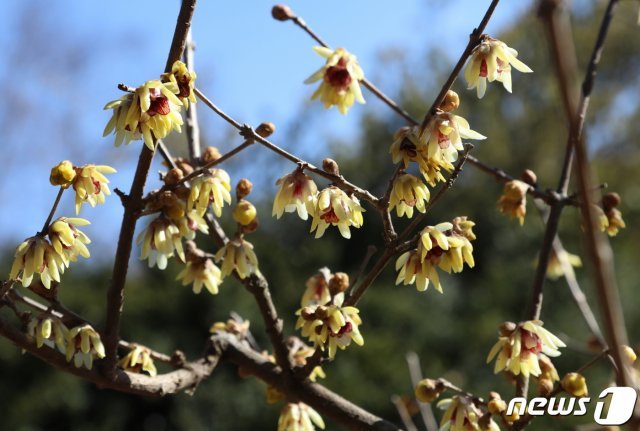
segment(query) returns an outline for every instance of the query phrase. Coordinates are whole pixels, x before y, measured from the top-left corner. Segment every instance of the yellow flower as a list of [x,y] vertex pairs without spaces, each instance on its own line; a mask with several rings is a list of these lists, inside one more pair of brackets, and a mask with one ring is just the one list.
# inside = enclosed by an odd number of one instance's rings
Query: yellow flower
[[84,365],[88,369],[92,369],[93,360],[96,358],[100,359],[105,357],[105,351],[99,335],[89,324],[71,328],[67,335],[66,359],[68,363],[73,357],[75,367],[78,368]]
[[[308,346],[296,337],[291,337],[289,338],[295,340],[293,343],[289,342],[289,344],[292,360],[294,366],[302,367],[307,364],[307,359],[311,358],[315,353],[315,349]],[[324,378],[327,376],[321,366],[315,366],[311,373],[308,376],[310,380],[315,382],[317,378]]]
[[417,160],[420,172],[423,176],[425,180],[430,186],[434,187],[437,182],[442,182],[447,181],[442,172],[442,171],[451,172],[454,170],[454,165],[441,154],[437,154],[436,156],[429,158],[427,154],[428,152],[428,147],[422,146],[419,148]]
[[520,225],[523,225],[526,213],[526,195],[531,186],[524,182],[519,180],[512,180],[505,184],[502,196],[498,199],[498,210],[502,213],[519,220]]
[[279,179],[275,184],[280,186],[274,201],[272,215],[279,219],[285,212],[292,212],[297,211],[298,216],[303,220],[307,220],[308,216],[308,209],[318,191],[315,183],[312,178],[304,174],[302,170],[298,169],[293,172]]
[[15,280],[21,272],[21,282],[23,287],[27,287],[31,284],[34,274],[38,274],[44,286],[49,290],[52,280],[60,283],[60,274],[64,272],[65,266],[64,257],[58,253],[48,241],[40,236],[34,236],[27,239],[19,245],[15,253],[15,257],[9,277]]
[[404,253],[396,260],[396,270],[399,271],[396,280],[396,285],[402,283],[406,285],[416,283],[417,291],[423,291],[427,289],[431,280],[435,288],[442,294],[442,288],[437,270],[438,267],[447,272],[461,272],[465,263],[472,268],[475,264],[472,253],[473,247],[470,241],[476,238],[471,229],[474,223],[463,217],[459,217],[453,220],[455,224],[446,222],[433,226],[427,226],[422,230],[417,248]]
[[235,269],[240,279],[244,279],[251,275],[259,272],[258,267],[258,262],[257,257],[253,249],[253,245],[247,241],[241,238],[235,238],[227,243],[216,253],[215,258],[216,262],[223,261],[221,268],[222,277],[229,276]]
[[561,385],[564,391],[571,395],[575,397],[588,397],[588,390],[585,377],[580,374],[575,372],[571,372],[566,374],[561,381]]
[[469,123],[463,117],[455,115],[449,112],[441,112],[436,113],[422,134],[418,146],[426,147],[426,159],[441,158],[452,163],[457,159],[458,151],[464,150],[462,138],[478,140],[484,140],[486,137],[470,129]]
[[74,218],[60,217],[49,226],[48,235],[54,249],[63,259],[68,267],[68,261],[76,261],[78,255],[88,259],[90,255],[86,245],[91,242],[87,236],[76,227],[90,224],[90,221],[80,218]]
[[512,92],[511,77],[511,65],[517,70],[524,73],[529,73],[533,71],[526,65],[516,58],[518,54],[516,50],[507,46],[504,42],[488,37],[485,38],[473,51],[464,73],[469,89],[477,88],[477,94],[478,98],[482,98],[485,94],[487,83],[495,80],[503,83],[504,88],[509,92]]
[[137,238],[136,243],[142,247],[140,260],[148,259],[149,267],[157,265],[159,269],[163,270],[167,267],[168,258],[172,257],[175,251],[183,262],[185,259],[182,243],[183,235],[174,221],[162,215],[150,222],[146,229],[141,232]]
[[157,370],[150,354],[150,350],[141,346],[136,345],[133,349],[128,352],[127,355],[122,358],[118,361],[118,366],[127,371],[137,373],[145,372],[152,377],[157,376]]
[[350,345],[352,341],[359,345],[364,345],[364,340],[359,330],[359,326],[362,322],[359,316],[359,311],[356,307],[348,306],[343,307],[344,294],[342,293],[334,296],[332,302],[327,305],[312,305],[301,308],[296,313],[299,317],[296,323],[296,329],[301,329],[301,334],[309,339],[315,346],[323,351],[328,348],[329,358],[333,359],[338,348],[343,350]]
[[195,208],[198,215],[203,216],[206,212],[210,204],[216,216],[220,218],[224,202],[231,204],[230,185],[230,178],[226,171],[219,169],[211,169],[206,173],[197,177],[191,181],[191,190],[187,204],[187,209]]
[[76,171],[75,171],[71,162],[67,160],[61,162],[55,166],[51,170],[50,179],[50,183],[55,186],[61,186],[66,189],[73,181],[76,176]]
[[312,48],[321,56],[327,59],[326,64],[308,78],[304,84],[310,84],[322,79],[321,84],[312,96],[312,100],[319,97],[325,108],[329,108],[336,104],[341,114],[346,114],[349,108],[353,105],[355,101],[364,104],[365,102],[360,89],[359,81],[364,80],[364,74],[357,61],[356,56],[352,55],[342,48],[334,50],[320,46]]
[[257,211],[255,207],[251,202],[241,199],[237,204],[233,212],[233,217],[236,222],[243,226],[249,225],[256,220],[257,215]]
[[163,83],[158,80],[151,80],[137,88],[134,93],[130,93],[106,105],[104,109],[113,109],[113,114],[104,131],[103,136],[106,136],[112,132],[116,134],[116,146],[125,143],[142,138],[149,149],[153,151],[155,147],[155,141],[164,138],[173,130],[181,132],[182,119],[180,115],[181,102],[174,93],[180,91],[171,83]]
[[37,347],[40,348],[44,345],[50,348],[57,348],[59,352],[64,354],[66,351],[66,342],[68,331],[67,327],[57,318],[42,318],[32,317],[27,326],[27,334],[33,338],[35,338]]
[[561,259],[566,261],[570,266],[575,267],[582,267],[582,262],[580,257],[576,255],[567,252],[563,250],[560,257],[557,255],[553,249],[550,255],[548,264],[547,269],[547,277],[553,280],[555,280],[561,277],[565,274]]
[[543,353],[548,356],[555,357],[560,355],[559,348],[567,346],[560,339],[542,327],[543,323],[538,320],[523,322],[517,325],[511,324],[503,324],[499,339],[488,354],[487,363],[491,362],[495,356],[496,360],[494,370],[495,374],[506,369],[516,375],[521,374],[526,377],[530,375],[539,376],[542,372],[539,361],[539,354]]
[[449,399],[443,399],[437,403],[437,407],[445,411],[441,420],[439,431],[470,431],[474,430],[493,431],[499,431],[499,428],[491,418],[485,423],[481,424],[480,421],[483,415],[482,413],[470,398],[461,395],[457,395]]
[[363,218],[362,213],[364,210],[360,205],[359,200],[354,196],[349,196],[342,190],[334,186],[330,186],[320,192],[311,204],[313,218],[310,232],[316,231],[315,238],[321,238],[329,225],[337,226],[340,232],[343,237],[349,239],[351,235],[349,227],[360,228],[363,223]]
[[75,200],[75,204],[76,214],[79,214],[82,203],[86,202],[94,208],[97,204],[103,204],[105,201],[105,195],[111,195],[108,185],[109,181],[103,174],[111,174],[117,172],[114,168],[104,165],[85,165],[83,166],[74,168],[77,174],[73,182],[73,187],[76,193]]
[[393,163],[403,162],[404,168],[407,168],[411,161],[417,161],[418,153],[417,148],[419,144],[419,128],[416,126],[412,127],[404,126],[397,130],[394,134],[394,139],[389,152],[391,154]]
[[197,76],[194,71],[189,71],[186,65],[180,61],[174,61],[171,72],[162,75],[162,79],[165,81],[170,81],[177,89],[176,95],[178,96],[186,109],[189,107],[189,102],[196,103],[195,92],[194,94],[195,82]]
[[193,292],[197,294],[201,292],[203,285],[213,295],[218,294],[218,288],[222,281],[221,270],[213,263],[211,259],[204,257],[189,257],[183,270],[177,275],[177,280],[181,280],[183,286],[193,283]]
[[414,389],[414,395],[418,401],[426,403],[430,403],[437,399],[445,389],[444,385],[439,381],[430,379],[426,378],[428,379],[423,379],[418,382]]
[[320,415],[311,407],[303,403],[287,403],[282,410],[278,422],[278,431],[314,431],[315,429],[314,425],[324,430],[325,425]]
[[331,274],[328,268],[325,267],[320,269],[317,274],[309,278],[306,282],[306,288],[301,300],[301,307],[312,305],[324,305],[331,301],[331,293],[329,287],[329,283],[331,276]]
[[396,209],[397,216],[401,217],[405,215],[410,219],[413,215],[414,206],[419,212],[424,213],[426,209],[425,204],[430,199],[430,192],[424,183],[418,178],[410,174],[400,174],[394,181],[389,202],[390,210]]

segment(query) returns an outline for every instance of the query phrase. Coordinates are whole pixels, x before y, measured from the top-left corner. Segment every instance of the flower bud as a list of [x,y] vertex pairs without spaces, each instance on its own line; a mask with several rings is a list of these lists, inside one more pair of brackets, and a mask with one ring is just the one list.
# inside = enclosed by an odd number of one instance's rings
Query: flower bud
[[637,356],[635,352],[631,347],[627,345],[623,345],[622,348],[624,355],[625,358],[631,366],[636,360]]
[[257,215],[257,211],[253,204],[248,201],[244,200],[240,200],[236,206],[233,213],[233,217],[236,222],[243,226],[247,226],[254,221]]
[[460,104],[460,100],[458,94],[452,90],[448,90],[441,104],[440,105],[440,109],[445,112],[451,112],[458,108]]
[[65,188],[71,185],[76,176],[76,172],[71,162],[67,160],[61,162],[55,166],[51,170],[50,179],[50,183],[55,186],[61,186]]
[[241,200],[252,192],[252,189],[253,185],[250,180],[249,180],[245,178],[241,178],[243,179],[239,180],[236,186],[236,195],[238,200]]
[[607,212],[611,209],[617,207],[621,203],[621,199],[618,193],[612,192],[610,192],[605,194],[602,198],[602,203],[604,211]]
[[325,158],[322,163],[322,167],[325,172],[338,176],[340,175],[339,168],[339,167],[336,161],[330,158]]
[[329,281],[329,288],[332,295],[335,295],[339,293],[347,290],[349,286],[349,278],[347,274],[343,272],[338,272],[333,275]]
[[221,156],[220,152],[219,151],[216,147],[210,146],[203,151],[201,158],[205,165],[212,162],[220,158]]
[[499,399],[499,395],[498,398],[491,399],[488,403],[487,405],[488,411],[492,414],[496,415],[501,414],[505,411],[506,411],[507,406],[505,401],[500,398]]
[[499,328],[499,332],[500,336],[502,336],[507,337],[511,335],[516,328],[517,326],[515,323],[507,321],[507,322],[502,323]]
[[533,171],[529,169],[526,169],[522,172],[521,177],[522,181],[534,187],[537,183],[537,176],[534,171]]
[[323,320],[329,317],[329,309],[327,306],[321,305],[316,308],[315,314],[316,318]]
[[257,134],[263,138],[267,138],[273,134],[275,132],[276,128],[275,124],[271,122],[263,122],[257,127],[256,132]]
[[184,175],[181,169],[177,168],[173,168],[167,173],[163,179],[165,184],[168,185],[174,185],[178,183],[184,176]]
[[552,380],[548,378],[540,378],[538,381],[538,387],[537,385],[539,395],[545,397],[549,395],[550,395],[554,388],[554,385]]
[[290,8],[286,5],[282,4],[278,4],[273,7],[271,12],[274,19],[281,21],[286,21],[295,18],[295,16]]
[[578,373],[572,372],[573,373],[568,373],[562,378],[561,385],[564,391],[575,397],[583,397],[588,396],[588,390],[586,380],[582,375]]
[[315,311],[313,307],[308,306],[303,308],[302,307],[301,314],[300,314],[303,319],[308,321],[315,320],[316,316]]
[[440,382],[436,380],[430,379],[422,379],[416,386],[414,392],[416,397],[420,402],[430,403],[437,399],[444,390],[444,385]]

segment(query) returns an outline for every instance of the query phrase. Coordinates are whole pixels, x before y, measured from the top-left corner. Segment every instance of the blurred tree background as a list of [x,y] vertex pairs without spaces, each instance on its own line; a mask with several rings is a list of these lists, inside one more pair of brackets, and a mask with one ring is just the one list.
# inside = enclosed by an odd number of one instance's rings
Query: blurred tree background
[[[394,287],[395,273],[390,264],[360,303],[365,344],[337,354],[338,360],[326,366],[326,386],[377,414],[399,423],[390,395],[412,393],[404,355],[411,350],[419,354],[425,376],[446,378],[467,390],[485,396],[489,390],[497,390],[508,400],[514,389],[502,376],[494,376],[484,359],[496,339],[499,323],[523,319],[528,302],[543,225],[530,200],[524,228],[496,212],[496,203],[503,186],[468,164],[455,186],[427,217],[430,225],[464,214],[476,222],[475,268],[453,277],[443,277],[444,296],[432,289],[420,294],[411,286]],[[224,364],[190,396],[185,394],[163,399],[146,399],[98,389],[18,351],[10,342],[0,338],[0,404],[3,408],[0,428],[18,430],[252,430],[275,429],[280,405],[270,406],[265,403],[265,385],[256,380],[239,378],[235,367]],[[555,188],[568,133],[543,29],[534,12],[529,11],[498,37],[519,50],[519,56],[536,72],[530,76],[514,75],[514,95],[507,94],[499,84],[492,84],[482,102],[458,80],[453,88],[461,95],[460,115],[488,139],[477,144],[472,155],[517,177],[524,168],[535,170],[542,188]],[[640,89],[640,40],[637,36],[637,2],[621,1],[604,52],[587,123],[587,137],[600,179],[623,197],[621,209],[628,227],[612,240],[620,289],[631,342],[640,338],[640,296],[636,293],[638,262],[636,225],[640,217],[640,184],[636,178],[640,159],[637,138],[640,134],[640,106],[636,95]],[[210,324],[227,319],[232,309],[251,322],[251,329],[261,346],[268,348],[260,316],[251,296],[234,280],[226,280],[217,296],[195,295],[174,280],[180,267],[172,261],[166,271],[152,270],[134,271],[128,280],[122,337],[168,353],[178,348],[192,358],[202,351]],[[330,229],[321,240],[313,240],[308,233],[309,224],[291,216],[278,223],[270,216],[275,187],[257,189],[260,201],[261,229],[251,237],[288,334],[293,334],[294,317],[306,279],[323,266],[355,276],[369,244],[381,245],[379,218],[371,212],[349,242]],[[394,131],[404,123],[392,113],[366,112],[356,141],[333,141],[323,157],[333,155],[347,179],[380,194],[393,170],[388,152]],[[561,375],[580,366],[594,354],[587,349],[589,333],[562,279],[547,282],[542,317],[548,329],[562,337],[569,345],[555,363]],[[402,72],[403,85],[396,97],[415,117],[421,118],[450,69],[449,53],[429,50],[416,67],[399,53],[387,53],[378,68]],[[103,267],[85,266],[85,271],[69,271],[60,289],[63,303],[95,323],[102,322],[105,290],[111,269],[108,261]],[[572,17],[580,72],[588,61],[602,12],[602,2],[579,2]],[[259,153],[249,169],[241,164],[253,156],[243,155],[228,167],[232,178],[266,176],[270,182],[293,168],[270,154]],[[567,208],[559,231],[568,251],[584,256],[578,210]],[[279,142],[293,142],[322,125],[312,120],[308,103],[288,136],[278,136]],[[593,397],[612,377],[609,364],[601,362],[586,373]],[[573,429],[573,421],[544,418],[533,422],[529,429]],[[577,270],[579,280],[598,316],[599,310],[593,294],[588,266]],[[1,273],[8,274],[13,247],[6,249]],[[211,243],[202,247],[214,251]]]

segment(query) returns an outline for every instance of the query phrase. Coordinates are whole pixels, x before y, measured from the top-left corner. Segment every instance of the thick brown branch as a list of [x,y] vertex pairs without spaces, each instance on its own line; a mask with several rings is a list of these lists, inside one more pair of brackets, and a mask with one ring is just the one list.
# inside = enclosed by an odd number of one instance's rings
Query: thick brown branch
[[[125,207],[119,236],[111,282],[107,295],[107,307],[105,328],[103,332],[105,349],[107,355],[104,362],[104,370],[110,377],[115,377],[115,369],[118,357],[117,353],[121,315],[124,303],[124,291],[136,222],[137,218],[137,213],[141,208],[141,200],[143,195],[144,187],[154,153],[145,146],[143,146]],[[165,68],[165,72],[170,72],[173,63],[181,58],[196,2],[196,0],[183,0],[181,6],[171,47]]]

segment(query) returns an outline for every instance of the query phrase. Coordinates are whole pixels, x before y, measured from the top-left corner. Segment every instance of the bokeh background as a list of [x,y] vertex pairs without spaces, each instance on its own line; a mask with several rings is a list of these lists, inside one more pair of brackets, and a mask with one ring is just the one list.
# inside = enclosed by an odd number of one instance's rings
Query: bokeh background
[[[113,186],[128,190],[139,151],[139,142],[115,150],[112,137],[101,138],[109,114],[101,108],[120,95],[115,84],[137,85],[158,75],[164,65],[178,10],[178,1],[44,2],[5,1],[0,19],[0,40],[6,64],[1,70],[4,101],[0,106],[0,125],[3,132],[0,228],[1,274],[8,274],[15,245],[40,229],[57,192],[48,183],[49,169],[60,160],[111,165],[119,171],[111,177]],[[444,296],[433,290],[418,294],[413,287],[394,287],[394,270],[388,268],[361,302],[365,346],[338,353],[338,361],[327,366],[327,386],[377,414],[399,421],[389,396],[412,393],[404,354],[418,352],[426,376],[444,377],[481,396],[494,389],[510,398],[512,386],[483,362],[502,320],[521,320],[528,301],[543,224],[531,204],[524,228],[495,211],[502,185],[468,166],[452,191],[427,219],[433,224],[464,214],[477,222],[476,267],[454,277],[443,277]],[[380,194],[392,170],[388,150],[393,132],[404,124],[366,91],[367,105],[354,107],[347,117],[307,100],[314,89],[301,83],[323,63],[311,50],[314,42],[291,24],[270,19],[271,3],[256,0],[244,3],[200,1],[193,24],[199,88],[239,121],[254,124],[271,120],[279,127],[273,138],[281,146],[316,164],[329,155],[338,161],[347,179]],[[0,430],[275,430],[280,406],[264,403],[265,384],[239,378],[234,367],[224,365],[191,396],[183,394],[163,399],[144,399],[97,389],[27,355],[0,338]],[[472,0],[380,2],[330,0],[312,3],[294,0],[290,6],[333,46],[343,46],[357,55],[366,75],[416,117],[423,116],[489,2]],[[542,187],[555,187],[567,134],[541,22],[536,17],[533,0],[501,3],[486,31],[511,45],[536,73],[524,76],[515,72],[513,96],[494,84],[481,102],[459,80],[454,86],[463,100],[459,113],[489,139],[476,145],[475,156],[516,175],[526,167],[535,170]],[[639,89],[640,49],[637,2],[622,0],[610,31],[587,123],[587,136],[600,179],[624,197],[621,209],[629,227],[612,240],[621,294],[631,341],[638,342],[640,321],[637,282],[640,201],[638,136],[640,129]],[[225,165],[235,181],[245,175],[255,183],[253,199],[259,206],[261,229],[252,236],[263,272],[268,278],[288,334],[293,334],[294,315],[306,279],[322,266],[355,275],[368,245],[381,243],[379,219],[371,212],[349,242],[330,230],[320,241],[310,238],[308,224],[291,215],[279,223],[270,218],[275,179],[292,170],[291,164],[258,147]],[[232,310],[249,319],[260,346],[267,347],[256,305],[239,284],[229,279],[215,298],[204,292],[197,297],[174,280],[180,266],[172,261],[166,271],[148,270],[133,251],[122,337],[167,353],[180,348],[191,358],[199,354],[212,322],[226,319]],[[93,239],[91,260],[71,266],[60,288],[64,303],[100,326],[104,320],[104,305],[122,209],[113,195],[105,205],[80,213],[93,223],[84,230]],[[563,281],[547,281],[543,318],[547,327],[567,341],[568,347],[556,363],[561,373],[573,370],[593,356],[586,346],[589,334]],[[575,0],[569,5],[581,71],[588,60],[604,5],[601,1]],[[241,138],[210,111],[198,105],[204,143],[226,151],[241,142]],[[584,256],[578,211],[566,209],[560,231],[568,251]],[[594,395],[612,378],[607,363],[594,366],[587,375]],[[587,420],[539,420],[530,429],[574,429],[576,424],[589,425]],[[578,277],[597,313],[588,267],[578,270]],[[186,153],[183,135],[166,140],[174,155]],[[159,157],[152,169],[148,190],[158,186]],[[58,214],[72,215],[71,196],[65,196]],[[200,246],[214,250],[205,238]]]

